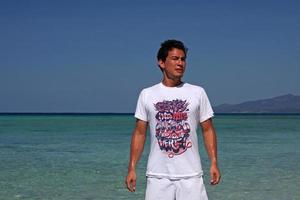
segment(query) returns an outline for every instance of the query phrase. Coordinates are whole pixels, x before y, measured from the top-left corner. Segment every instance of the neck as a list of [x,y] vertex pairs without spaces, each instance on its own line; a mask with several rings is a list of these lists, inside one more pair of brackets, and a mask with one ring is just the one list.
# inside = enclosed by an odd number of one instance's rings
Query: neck
[[162,81],[163,84],[168,87],[175,87],[180,85],[181,84],[182,84],[181,78],[175,79],[169,79],[165,77],[164,77]]

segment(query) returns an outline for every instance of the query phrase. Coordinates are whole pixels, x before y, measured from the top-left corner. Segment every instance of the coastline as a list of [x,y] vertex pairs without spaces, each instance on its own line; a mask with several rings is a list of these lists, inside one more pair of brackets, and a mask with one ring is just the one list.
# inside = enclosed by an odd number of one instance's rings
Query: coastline
[[[132,116],[135,114],[133,113],[116,113],[112,112],[104,113],[99,112],[91,113],[86,112],[88,113],[82,112],[83,113],[75,112],[0,112],[0,116]],[[281,115],[290,116],[294,116],[300,115],[300,113],[215,113],[215,116],[261,116],[261,115],[264,116],[264,115],[269,116],[275,115],[276,116]]]

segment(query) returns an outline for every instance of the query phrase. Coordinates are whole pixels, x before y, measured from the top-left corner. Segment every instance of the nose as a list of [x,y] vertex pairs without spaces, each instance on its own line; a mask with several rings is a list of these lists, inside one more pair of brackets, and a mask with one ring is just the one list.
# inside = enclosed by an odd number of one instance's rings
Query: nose
[[178,59],[177,61],[177,65],[183,66],[181,65],[183,65],[185,61],[182,59]]

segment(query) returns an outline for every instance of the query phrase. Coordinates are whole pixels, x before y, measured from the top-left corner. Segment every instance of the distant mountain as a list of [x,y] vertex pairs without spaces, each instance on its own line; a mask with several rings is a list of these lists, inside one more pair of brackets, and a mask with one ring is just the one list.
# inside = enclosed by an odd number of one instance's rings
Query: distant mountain
[[224,104],[214,107],[214,111],[217,113],[300,113],[300,96],[292,95],[293,94],[289,94],[285,95],[272,98],[259,100],[252,101],[248,101],[243,103],[237,104]]

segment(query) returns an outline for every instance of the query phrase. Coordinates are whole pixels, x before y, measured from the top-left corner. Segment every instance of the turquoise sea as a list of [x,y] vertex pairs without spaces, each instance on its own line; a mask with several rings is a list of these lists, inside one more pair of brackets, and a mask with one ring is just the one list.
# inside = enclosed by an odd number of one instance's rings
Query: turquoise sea
[[[136,193],[130,193],[125,189],[124,180],[127,170],[130,139],[135,121],[132,115],[46,115],[9,115],[1,114],[0,119],[0,200],[7,200],[24,199],[29,200],[94,200],[143,199],[145,190],[145,171],[149,146],[149,139],[138,167],[138,184]],[[222,182],[217,186],[209,186],[209,164],[207,155],[203,147],[201,133],[199,133],[200,152],[204,169],[206,187],[210,200],[295,200],[300,198],[300,115],[281,115],[215,115],[214,122],[218,136],[219,163],[222,173]]]

